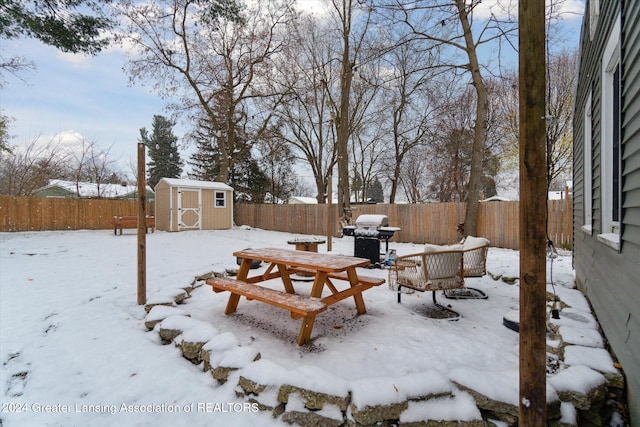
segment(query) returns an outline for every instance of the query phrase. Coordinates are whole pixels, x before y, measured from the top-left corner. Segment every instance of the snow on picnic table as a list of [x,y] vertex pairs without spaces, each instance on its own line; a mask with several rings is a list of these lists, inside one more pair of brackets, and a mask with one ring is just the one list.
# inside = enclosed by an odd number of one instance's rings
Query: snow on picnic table
[[[146,313],[136,302],[137,278],[137,240],[134,229],[115,237],[109,230],[0,233],[0,385],[3,408],[0,417],[2,427],[37,425],[115,425],[164,426],[188,423],[195,426],[210,424],[212,420],[229,425],[273,426],[285,424],[265,412],[259,412],[235,395],[237,376],[221,386],[201,368],[184,359],[175,345],[162,345],[157,332],[149,332],[144,324]],[[450,376],[456,372],[483,372],[489,377],[512,377],[518,371],[518,334],[502,325],[504,314],[518,307],[518,286],[487,277],[467,279],[467,285],[481,289],[489,295],[488,300],[444,300],[463,316],[455,322],[425,318],[423,309],[431,304],[431,294],[414,293],[405,296],[399,305],[386,283],[363,293],[368,313],[358,316],[351,298],[334,305],[316,318],[310,346],[296,346],[299,323],[284,310],[242,299],[234,316],[223,315],[228,293],[214,293],[209,286],[199,286],[175,312],[189,315],[196,328],[189,333],[214,338],[208,345],[244,349],[238,360],[260,351],[260,363],[245,360],[243,373],[268,383],[297,382],[329,393],[349,388],[355,401],[364,404],[384,403],[425,392],[439,393],[451,387]],[[147,301],[162,300],[174,295],[203,273],[237,267],[232,252],[248,248],[276,247],[289,250],[288,239],[305,236],[240,227],[230,230],[171,233],[157,231],[147,236]],[[454,389],[454,397],[437,404],[412,405],[403,416],[417,419],[429,414],[477,416],[477,408],[468,394]],[[554,287],[579,310],[589,311],[585,299],[573,286],[574,277],[569,253],[554,260]],[[496,276],[518,277],[518,251],[490,248],[487,268]],[[333,254],[353,255],[352,237],[333,240]],[[422,245],[391,242],[398,255],[418,252]],[[518,389],[517,383],[503,386],[484,385],[489,394],[501,395]],[[363,274],[387,278],[387,271],[358,269]],[[296,281],[297,292],[304,293],[310,285]],[[576,341],[597,339],[579,336]]]

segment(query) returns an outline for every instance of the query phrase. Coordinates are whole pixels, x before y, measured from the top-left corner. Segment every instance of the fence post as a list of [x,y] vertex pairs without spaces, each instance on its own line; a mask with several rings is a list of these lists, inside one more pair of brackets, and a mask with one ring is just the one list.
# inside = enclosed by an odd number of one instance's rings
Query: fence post
[[145,165],[145,147],[143,143],[138,143],[138,174],[137,178],[138,182],[138,223],[137,232],[138,254],[138,289],[137,301],[140,306],[146,304],[146,188]]
[[328,210],[327,219],[327,251],[330,252],[332,251],[332,239],[334,231],[334,224],[332,208],[332,177],[330,174],[328,177],[327,203],[327,212]]

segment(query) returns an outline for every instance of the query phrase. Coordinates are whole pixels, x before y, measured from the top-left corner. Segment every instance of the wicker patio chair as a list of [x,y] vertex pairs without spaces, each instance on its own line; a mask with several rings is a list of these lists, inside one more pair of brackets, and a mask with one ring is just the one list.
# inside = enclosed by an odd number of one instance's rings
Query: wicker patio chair
[[[468,236],[460,243],[462,244],[464,273],[464,278],[475,277],[481,277],[487,274],[486,263],[488,250],[490,242],[487,238]],[[487,295],[482,291],[476,288],[470,287],[465,287],[461,289],[444,292],[446,298],[453,299],[487,299]]]
[[444,291],[454,289],[460,289],[464,287],[463,268],[463,252],[459,249],[448,250],[444,249],[439,251],[430,251],[402,256],[397,258],[389,271],[389,283],[392,288],[397,290],[398,303],[401,303],[402,288],[406,287],[417,291],[432,291],[434,305],[441,310],[449,313],[448,318],[461,316],[457,312],[438,303],[436,297],[436,291]]
[[488,250],[490,242],[487,238],[468,236],[463,240],[462,245],[464,264],[464,277],[481,277],[486,275],[486,262]]

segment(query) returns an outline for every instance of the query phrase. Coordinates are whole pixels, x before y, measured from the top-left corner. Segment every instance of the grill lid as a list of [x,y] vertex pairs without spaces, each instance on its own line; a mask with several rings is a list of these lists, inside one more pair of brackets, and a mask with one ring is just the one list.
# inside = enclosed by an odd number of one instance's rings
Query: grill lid
[[388,218],[386,215],[372,214],[363,214],[356,219],[355,224],[358,228],[366,228],[370,229],[371,228],[376,229],[380,227],[384,227],[388,226]]

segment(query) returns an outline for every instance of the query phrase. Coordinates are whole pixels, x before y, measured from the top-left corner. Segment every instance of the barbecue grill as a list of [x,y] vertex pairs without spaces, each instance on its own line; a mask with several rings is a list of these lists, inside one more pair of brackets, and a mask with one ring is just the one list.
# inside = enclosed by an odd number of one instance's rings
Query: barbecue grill
[[385,253],[388,253],[388,240],[393,236],[396,231],[400,231],[401,228],[388,226],[388,217],[385,215],[369,214],[363,214],[356,218],[355,225],[345,226],[343,229],[343,235],[354,237],[354,256],[369,259],[373,265],[380,264],[380,244],[381,240],[385,240]]

